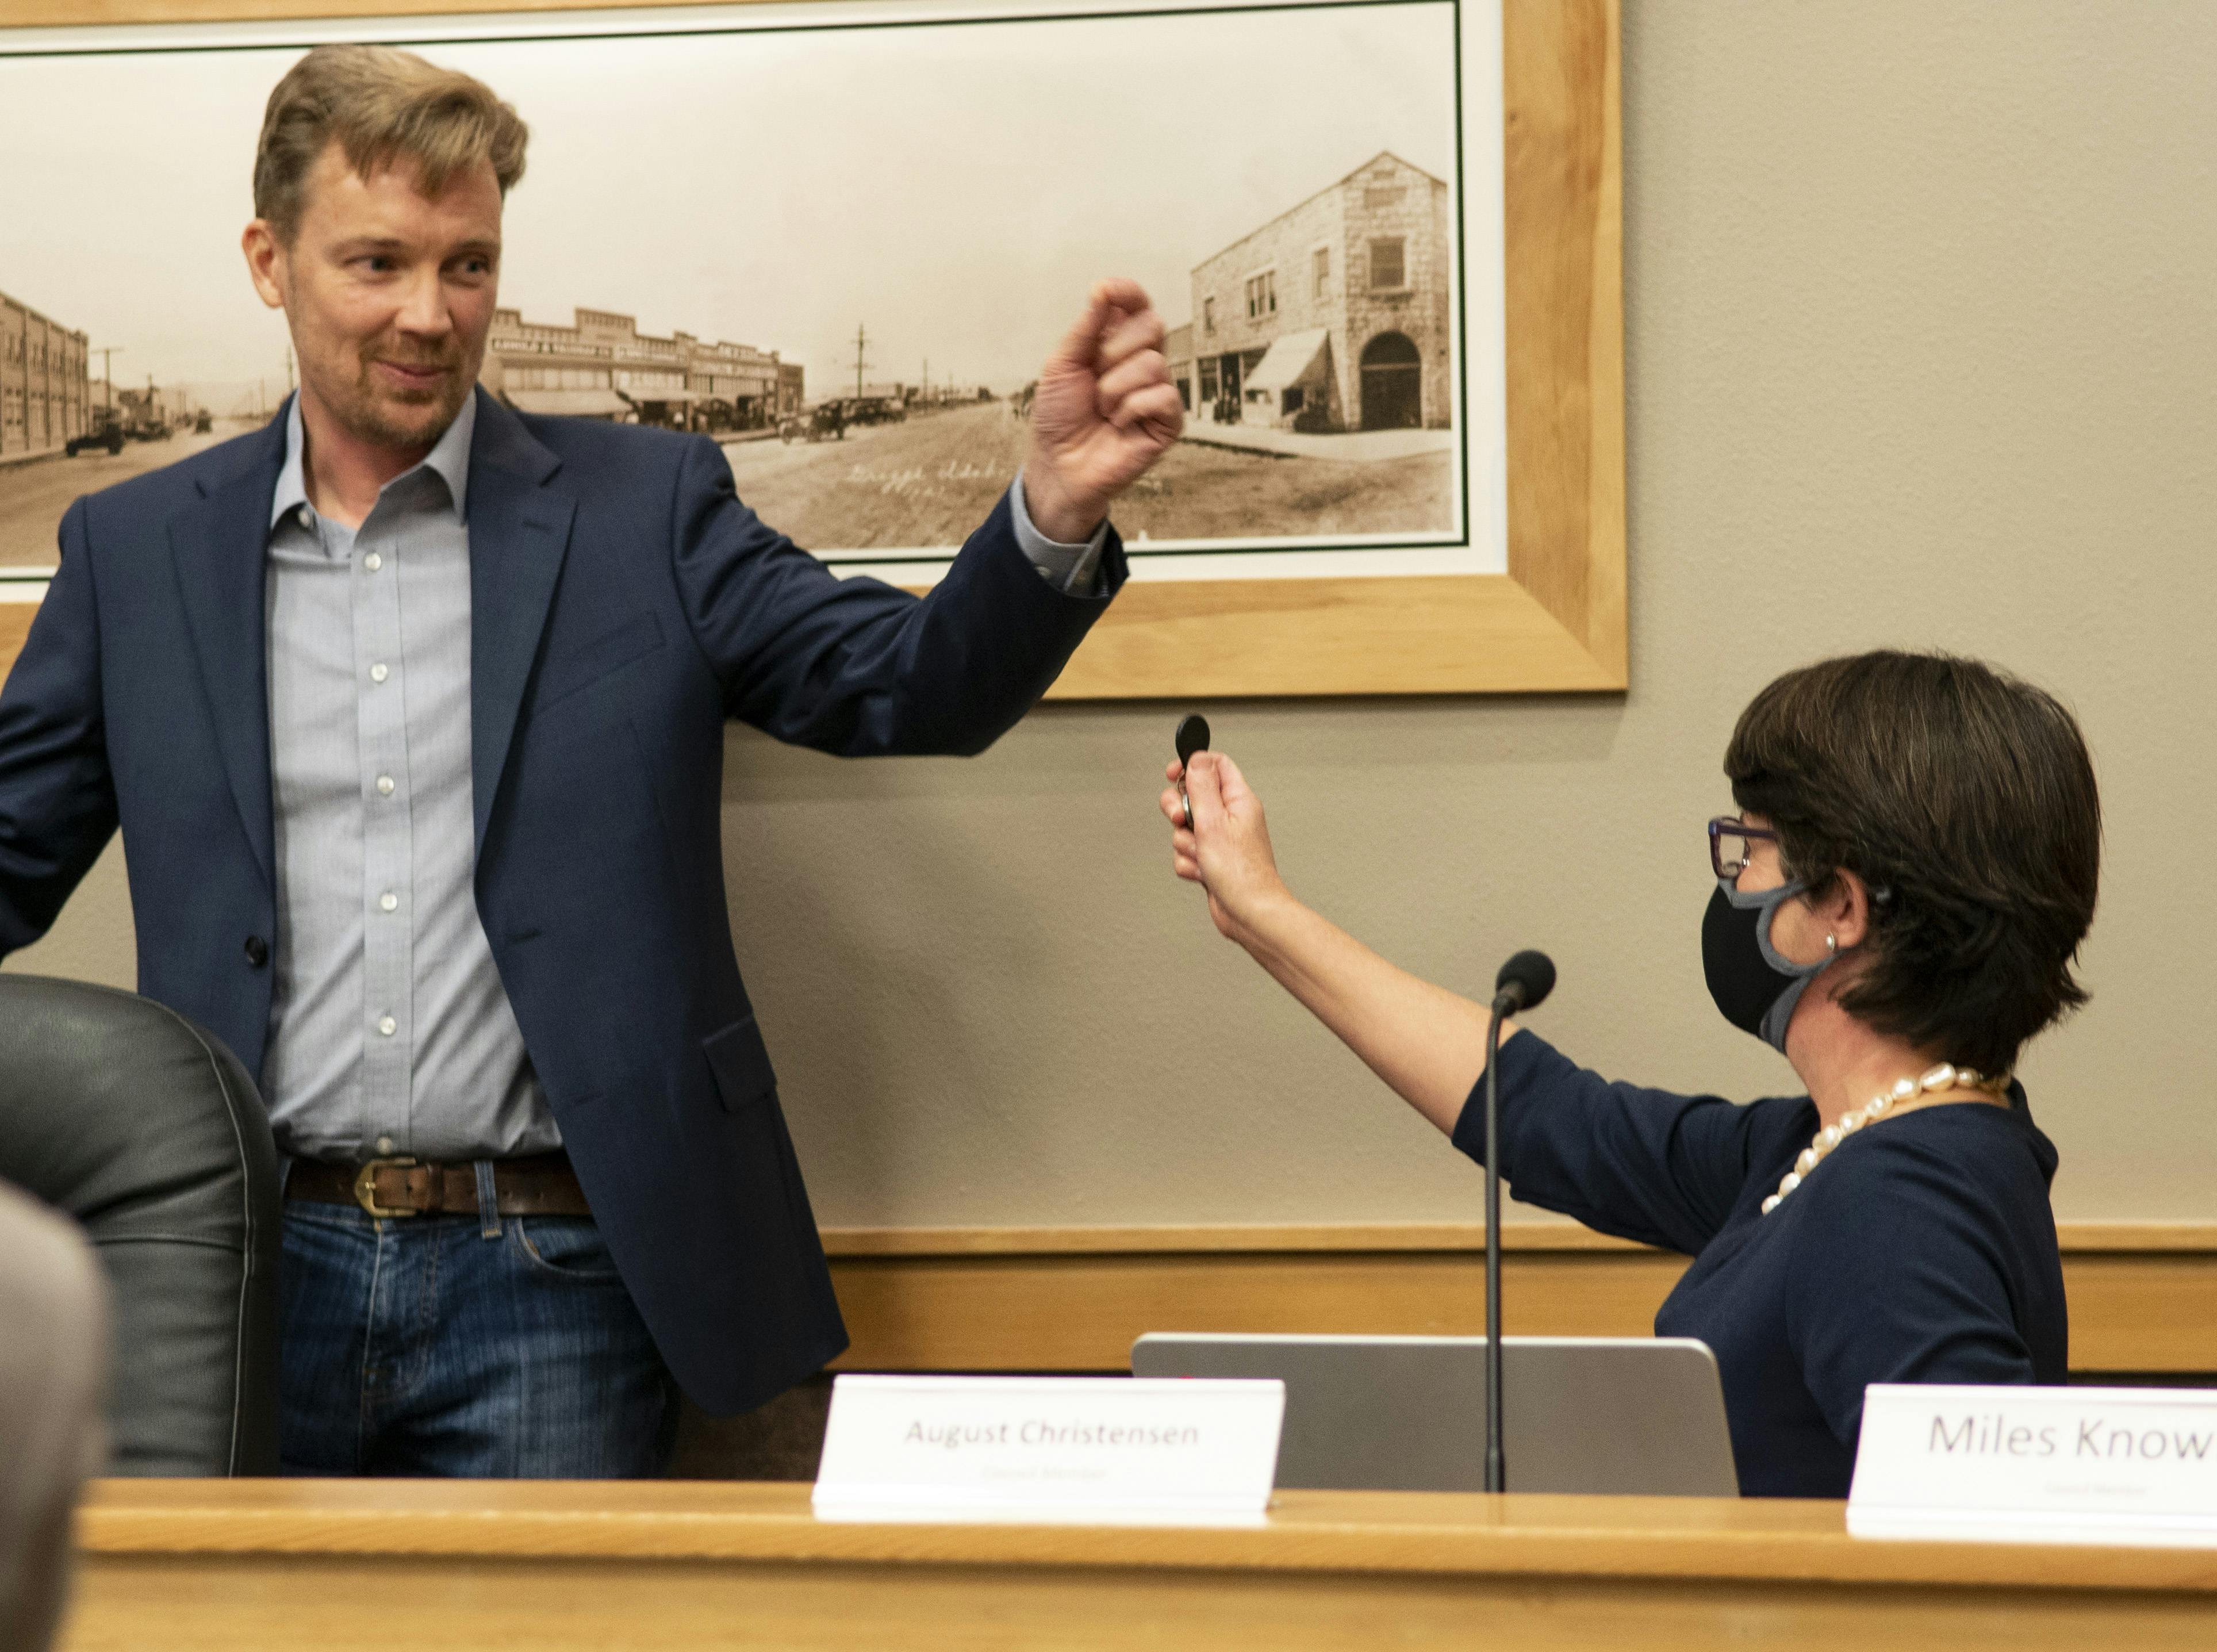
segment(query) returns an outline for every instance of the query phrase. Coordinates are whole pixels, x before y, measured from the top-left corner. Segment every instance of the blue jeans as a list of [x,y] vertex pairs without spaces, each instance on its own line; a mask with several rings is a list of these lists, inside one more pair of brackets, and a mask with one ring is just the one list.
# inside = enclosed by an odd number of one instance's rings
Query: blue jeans
[[479,1166],[481,1215],[376,1219],[353,1207],[291,1200],[284,1206],[281,1452],[288,1474],[586,1478],[659,1476],[667,1467],[678,1410],[676,1389],[590,1218],[497,1216],[491,1203],[489,1167]]

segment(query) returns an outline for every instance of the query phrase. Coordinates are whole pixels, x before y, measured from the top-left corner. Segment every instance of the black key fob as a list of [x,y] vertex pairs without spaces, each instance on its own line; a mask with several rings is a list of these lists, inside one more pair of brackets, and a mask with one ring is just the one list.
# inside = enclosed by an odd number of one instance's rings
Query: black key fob
[[[1195,752],[1209,750],[1210,729],[1206,718],[1198,714],[1189,714],[1182,720],[1176,731],[1175,744],[1176,755],[1182,767],[1188,765]],[[1191,829],[1194,824],[1192,811],[1183,777],[1180,785],[1180,800],[1187,826]]]

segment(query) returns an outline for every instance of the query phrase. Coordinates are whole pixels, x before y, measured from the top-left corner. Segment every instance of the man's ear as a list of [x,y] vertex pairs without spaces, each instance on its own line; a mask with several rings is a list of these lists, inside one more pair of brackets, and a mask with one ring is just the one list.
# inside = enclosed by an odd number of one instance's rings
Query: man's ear
[[287,275],[287,251],[271,225],[259,217],[250,223],[243,232],[241,243],[251,280],[259,296],[269,308],[285,308],[284,284]]

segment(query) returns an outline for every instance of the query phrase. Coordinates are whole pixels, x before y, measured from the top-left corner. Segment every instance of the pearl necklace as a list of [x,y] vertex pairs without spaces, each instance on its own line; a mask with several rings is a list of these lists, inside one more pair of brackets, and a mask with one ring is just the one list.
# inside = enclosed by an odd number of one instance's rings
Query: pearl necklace
[[1763,1201],[1760,1213],[1767,1215],[1796,1189],[1822,1160],[1850,1135],[1890,1113],[1899,1104],[1917,1095],[1951,1088],[1967,1088],[1998,1095],[2008,1086],[2009,1074],[1986,1079],[1973,1070],[1942,1062],[1917,1079],[1904,1078],[1862,1108],[1843,1115],[1835,1123],[1823,1128],[1782,1179],[1776,1191]]

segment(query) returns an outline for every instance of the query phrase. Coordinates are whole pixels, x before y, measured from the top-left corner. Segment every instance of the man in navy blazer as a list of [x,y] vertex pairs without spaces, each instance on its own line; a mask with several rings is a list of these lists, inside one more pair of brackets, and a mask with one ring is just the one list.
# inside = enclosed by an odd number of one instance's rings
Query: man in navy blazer
[[1181,418],[1145,294],[1109,282],[1042,373],[1027,467],[928,597],[832,574],[740,504],[720,451],[707,438],[515,412],[474,387],[495,301],[502,201],[522,168],[522,124],[481,84],[396,51],[322,47],[297,64],[270,98],[244,250],[257,289],[286,313],[301,365],[301,392],[269,428],[76,503],[61,525],[61,566],[0,702],[0,952],[37,938],[120,825],[137,924],[141,989],[213,1031],[260,1075],[288,1166],[284,1455],[312,1472],[652,1474],[667,1457],[676,1382],[712,1412],[751,1408],[823,1366],[847,1340],[727,924],[719,818],[725,720],[840,755],[979,752],[1035,702],[1125,577],[1106,507],[1176,436]]

